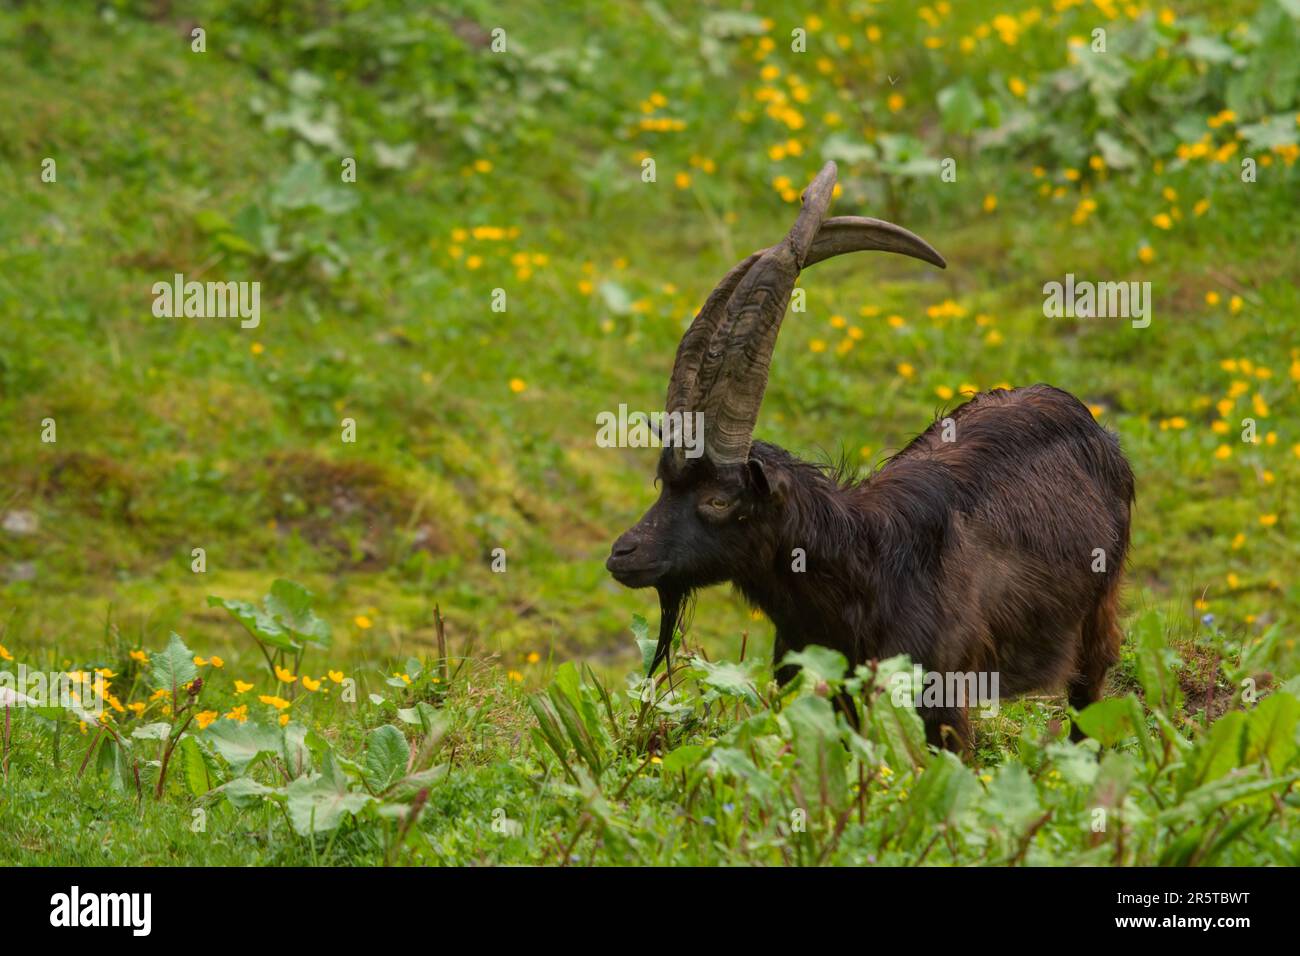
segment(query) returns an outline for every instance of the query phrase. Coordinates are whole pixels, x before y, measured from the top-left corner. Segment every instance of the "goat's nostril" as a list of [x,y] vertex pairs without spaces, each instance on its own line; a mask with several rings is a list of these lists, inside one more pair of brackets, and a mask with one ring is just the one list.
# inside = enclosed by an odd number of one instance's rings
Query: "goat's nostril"
[[624,556],[633,553],[637,548],[637,542],[628,542],[621,539],[614,543],[611,554],[616,557]]

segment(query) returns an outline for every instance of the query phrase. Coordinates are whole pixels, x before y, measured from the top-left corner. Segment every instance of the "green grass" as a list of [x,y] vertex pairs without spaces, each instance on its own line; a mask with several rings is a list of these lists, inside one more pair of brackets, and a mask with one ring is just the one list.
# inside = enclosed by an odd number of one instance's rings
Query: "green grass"
[[[1014,27],[977,9],[930,9],[934,26],[909,5],[828,4],[814,24],[799,5],[774,4],[767,23],[717,7],[592,3],[573,15],[471,2],[457,16],[403,3],[196,3],[168,15],[122,0],[97,15],[59,1],[0,13],[0,455],[0,514],[31,513],[35,532],[0,531],[0,647],[30,666],[136,673],[129,650],[161,651],[174,631],[198,654],[226,659],[204,695],[222,714],[238,702],[230,683],[266,670],[243,630],[207,596],[258,599],[278,577],[307,584],[334,640],[306,658],[314,676],[338,667],[360,683],[356,707],[310,700],[294,716],[342,757],[362,759],[367,733],[392,722],[417,741],[431,732],[368,700],[371,692],[407,707],[418,693],[385,684],[412,657],[433,671],[444,654],[472,663],[428,699],[443,715],[439,755],[450,767],[395,859],[416,862],[558,861],[566,851],[582,861],[717,862],[741,855],[755,862],[915,862],[926,850],[897,797],[932,767],[974,786],[958,843],[930,849],[926,862],[1206,862],[1225,831],[1250,818],[1242,850],[1218,848],[1218,861],[1288,861],[1296,796],[1249,796],[1205,816],[1185,857],[1174,849],[1181,821],[1148,822],[1196,790],[1180,770],[1214,748],[1212,719],[1245,711],[1240,680],[1270,693],[1297,673],[1295,491],[1300,475],[1296,246],[1297,28],[1283,3],[1187,3],[1126,7],[1008,4]],[[1133,832],[1124,852],[1076,832],[1096,783],[1053,739],[1065,705],[1055,697],[1013,703],[981,727],[973,768],[909,756],[832,843],[842,804],[828,800],[807,844],[777,830],[775,796],[726,830],[735,765],[671,775],[645,759],[714,740],[743,753],[786,799],[801,731],[772,716],[812,691],[779,700],[755,671],[752,694],[694,685],[654,736],[631,699],[612,709],[601,771],[567,777],[526,702],[572,660],[621,692],[641,659],[627,622],[654,600],[616,586],[602,568],[610,541],[652,501],[653,451],[596,447],[599,411],[658,408],[683,326],[728,267],[788,228],[794,193],[832,156],[842,172],[836,212],[888,217],[927,238],[949,259],[944,273],[892,256],[858,256],[821,265],[802,278],[809,306],[785,325],[757,433],[807,457],[854,456],[868,470],[958,400],[961,387],[1049,382],[1075,393],[1120,435],[1138,480],[1125,621],[1155,614],[1183,699],[1152,703],[1134,641],[1112,677],[1111,697],[1139,694],[1151,723],[1115,743],[1134,763]],[[56,765],[49,728],[19,716],[0,826],[4,856],[26,862],[381,863],[398,824],[373,809],[316,840],[297,835],[277,805],[241,810],[209,797],[207,832],[189,833],[197,795],[177,776],[158,800],[79,762],[91,738],[68,726]],[[1041,285],[1065,276],[1152,282],[1153,324],[1044,318]],[[150,287],[174,275],[262,282],[262,323],[152,317]],[[688,640],[715,661],[764,658],[771,630],[723,589],[702,595]],[[1019,769],[1052,815],[1020,848],[1027,823],[994,818],[1029,803]],[[1241,747],[1230,763],[1282,777],[1295,766]],[[1067,41],[1107,24],[1110,53],[1069,55]],[[867,770],[896,759],[882,730],[871,753],[848,751]],[[494,808],[526,824],[519,838],[491,830]],[[789,51],[790,29],[808,28],[808,53]],[[207,53],[189,51],[192,24],[206,27]],[[340,157],[357,158],[357,183],[340,181]],[[447,651],[437,644],[433,605],[446,616]],[[1259,159],[1257,182],[1240,181],[1244,155]],[[496,25],[507,29],[507,53],[486,48]],[[1238,440],[1245,416],[1256,420],[1259,443]],[[957,159],[956,183],[938,177],[943,157]],[[57,183],[41,182],[43,158],[57,161]],[[206,573],[191,572],[191,549],[206,550]],[[232,773],[213,752],[210,785]],[[343,418],[356,421],[356,443],[340,441]],[[56,420],[57,443],[40,441],[44,419]],[[1184,157],[1208,134],[1210,157]],[[1156,713],[1193,747],[1173,744]],[[253,700],[254,724],[275,716]]]

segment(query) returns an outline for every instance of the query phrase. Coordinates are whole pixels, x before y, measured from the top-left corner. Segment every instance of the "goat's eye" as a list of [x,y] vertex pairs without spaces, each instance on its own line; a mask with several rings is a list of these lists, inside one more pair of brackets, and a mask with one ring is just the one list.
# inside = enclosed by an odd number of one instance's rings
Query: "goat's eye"
[[719,496],[714,496],[708,500],[709,506],[718,510],[722,510],[728,507],[730,503],[726,498]]

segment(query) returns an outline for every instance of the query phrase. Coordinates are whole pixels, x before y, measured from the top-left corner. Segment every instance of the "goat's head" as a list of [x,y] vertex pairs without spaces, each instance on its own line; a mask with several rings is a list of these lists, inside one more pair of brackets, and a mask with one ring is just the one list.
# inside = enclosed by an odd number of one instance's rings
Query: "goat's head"
[[[882,250],[911,256],[944,267],[946,261],[924,240],[894,224],[862,217],[824,218],[835,186],[836,166],[828,162],[803,194],[801,212],[785,239],[753,254],[734,267],[709,296],[678,347],[667,396],[668,430],[657,473],[661,495],[649,511],[614,543],[606,568],[627,587],[657,587],[663,614],[653,671],[666,654],[684,601],[693,589],[733,579],[738,558],[762,555],[768,549],[784,498],[783,476],[766,455],[752,454],[752,437],[765,389],[773,350],[799,271],[825,259],[853,251]],[[690,458],[681,435],[683,417],[697,413],[703,420],[703,455]]]

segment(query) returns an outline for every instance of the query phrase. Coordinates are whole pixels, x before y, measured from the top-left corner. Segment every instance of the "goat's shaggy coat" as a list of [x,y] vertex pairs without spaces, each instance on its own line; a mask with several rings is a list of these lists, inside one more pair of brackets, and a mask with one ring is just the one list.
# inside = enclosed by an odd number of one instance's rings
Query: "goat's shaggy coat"
[[[788,484],[779,519],[766,526],[764,540],[736,566],[735,583],[776,625],[774,660],[814,643],[840,651],[852,665],[905,653],[926,670],[943,673],[997,672],[1002,694],[1068,688],[1070,704],[1080,709],[1099,698],[1108,667],[1117,659],[1120,637],[1116,622],[1116,599],[1129,540],[1133,477],[1114,436],[1099,426],[1078,399],[1048,385],[982,393],[950,414],[955,441],[942,441],[944,425],[938,420],[867,480],[843,482],[771,445],[756,442],[751,454]],[[921,709],[934,739],[944,723],[966,740],[966,717],[960,708]],[[794,547],[806,550],[807,572],[792,572],[790,556]]]

